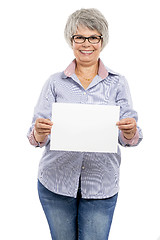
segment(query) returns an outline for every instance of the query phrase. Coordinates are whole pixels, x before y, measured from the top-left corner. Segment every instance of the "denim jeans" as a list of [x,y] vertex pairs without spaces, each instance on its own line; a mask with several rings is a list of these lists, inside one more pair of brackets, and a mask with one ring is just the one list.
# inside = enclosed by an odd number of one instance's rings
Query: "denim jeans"
[[40,200],[49,225],[50,230],[52,238],[52,240],[108,240],[109,233],[112,221],[113,215],[117,200],[118,193],[112,197],[105,199],[85,199],[81,198],[81,193],[80,186],[77,194],[77,198],[75,198],[59,195],[52,192],[47,189],[38,181],[38,191]]

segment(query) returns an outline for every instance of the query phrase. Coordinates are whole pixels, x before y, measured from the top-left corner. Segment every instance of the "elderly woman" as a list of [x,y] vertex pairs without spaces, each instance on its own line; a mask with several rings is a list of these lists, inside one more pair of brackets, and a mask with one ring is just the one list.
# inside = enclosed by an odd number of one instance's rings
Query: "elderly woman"
[[65,38],[73,50],[75,58],[71,64],[62,72],[54,74],[48,79],[43,88],[39,99],[35,109],[32,125],[28,133],[28,137],[31,144],[37,147],[46,147],[39,165],[38,180],[38,187],[39,197],[49,225],[52,239],[57,240],[107,240],[108,238],[119,189],[119,170],[121,159],[120,148],[117,153],[98,153],[54,151],[50,151],[50,137],[51,129],[55,124],[51,122],[52,112],[52,102],[115,105],[120,106],[120,119],[116,126],[119,128],[119,143],[123,146],[134,146],[138,145],[142,138],[142,133],[140,129],[137,125],[137,114],[132,108],[131,97],[126,79],[122,76],[106,67],[99,57],[100,53],[108,41],[108,25],[106,20],[102,14],[96,9],[82,9],[73,13],[68,19],[65,29]]

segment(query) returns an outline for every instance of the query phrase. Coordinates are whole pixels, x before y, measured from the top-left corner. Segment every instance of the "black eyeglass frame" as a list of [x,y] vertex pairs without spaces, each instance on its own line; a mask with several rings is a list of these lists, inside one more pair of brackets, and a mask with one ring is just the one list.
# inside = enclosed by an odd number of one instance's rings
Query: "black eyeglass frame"
[[[88,42],[92,44],[98,44],[101,40],[102,38],[103,40],[103,36],[101,35],[93,35],[89,37],[85,37],[81,35],[74,35],[70,37],[72,38],[71,39],[77,44],[81,44],[85,42],[87,38],[88,40]],[[74,41],[76,40],[73,38],[77,36],[81,37],[85,40],[84,41],[80,43]],[[99,39],[99,41],[95,43],[94,43],[90,41],[90,37],[91,39],[93,37],[98,37]]]

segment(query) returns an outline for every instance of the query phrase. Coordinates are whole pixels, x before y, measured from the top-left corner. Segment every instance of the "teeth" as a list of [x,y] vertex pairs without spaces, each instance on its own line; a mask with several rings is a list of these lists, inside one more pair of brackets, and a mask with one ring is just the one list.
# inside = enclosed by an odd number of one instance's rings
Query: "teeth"
[[92,53],[94,51],[80,51],[83,53]]

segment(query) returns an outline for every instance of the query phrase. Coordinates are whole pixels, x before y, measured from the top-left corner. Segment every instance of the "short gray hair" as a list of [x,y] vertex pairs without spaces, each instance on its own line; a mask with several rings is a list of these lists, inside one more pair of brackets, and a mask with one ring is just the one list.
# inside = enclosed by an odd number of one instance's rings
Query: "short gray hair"
[[68,44],[72,47],[72,40],[71,36],[75,34],[77,30],[78,26],[84,26],[92,30],[96,30],[103,36],[102,45],[102,49],[105,47],[108,42],[109,35],[108,32],[108,25],[107,21],[100,11],[94,8],[84,9],[85,8],[78,10],[71,14],[68,19],[65,27],[64,34],[66,40]]

